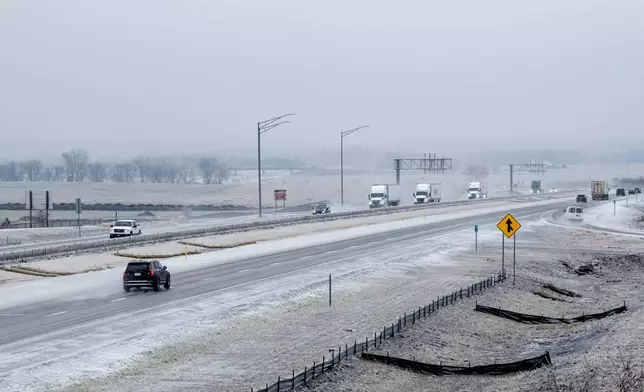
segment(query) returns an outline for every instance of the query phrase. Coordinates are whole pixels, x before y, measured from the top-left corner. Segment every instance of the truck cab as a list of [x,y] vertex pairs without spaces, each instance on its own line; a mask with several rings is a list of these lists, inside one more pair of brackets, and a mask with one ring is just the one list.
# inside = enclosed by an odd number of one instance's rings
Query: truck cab
[[440,202],[441,198],[441,191],[440,187],[441,183],[420,183],[416,185],[416,191],[412,195],[414,200],[414,204],[420,204],[427,203]]
[[482,186],[480,182],[470,182],[467,190],[468,194],[468,199],[477,199],[484,198],[487,196],[483,193],[483,189]]
[[371,191],[368,196],[370,209],[375,208],[383,207],[398,206],[400,202],[400,186],[391,184],[377,184],[372,186]]

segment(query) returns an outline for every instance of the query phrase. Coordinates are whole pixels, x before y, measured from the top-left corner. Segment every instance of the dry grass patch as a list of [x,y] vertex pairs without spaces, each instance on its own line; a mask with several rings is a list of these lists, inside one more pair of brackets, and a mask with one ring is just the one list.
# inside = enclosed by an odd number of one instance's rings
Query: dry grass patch
[[201,247],[209,249],[222,249],[233,248],[248,245],[255,244],[258,242],[256,241],[249,241],[243,242],[224,245],[211,245],[200,243],[188,241],[179,241],[180,244],[198,247]]
[[194,250],[190,250],[186,251],[172,253],[160,254],[142,254],[123,252],[118,252],[114,253],[114,255],[127,258],[142,259],[160,259],[169,258],[187,255],[195,255],[203,253],[202,251]]
[[80,271],[75,272],[57,271],[52,271],[39,268],[28,267],[24,266],[19,266],[7,267],[1,269],[8,272],[9,272],[42,277],[51,277],[66,276],[83,273],[90,272],[100,271],[115,268],[112,266],[107,266],[101,267],[96,265],[92,268],[88,268]]

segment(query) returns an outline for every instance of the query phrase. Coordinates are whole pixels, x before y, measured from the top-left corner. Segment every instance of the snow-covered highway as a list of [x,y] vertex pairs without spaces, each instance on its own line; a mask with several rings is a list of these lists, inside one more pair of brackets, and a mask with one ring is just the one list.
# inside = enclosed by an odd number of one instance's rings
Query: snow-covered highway
[[[469,228],[474,224],[495,224],[505,212],[512,211],[519,220],[567,205],[569,201],[548,201],[509,204],[504,207],[496,207],[438,217],[419,218],[366,228],[355,228],[301,238],[289,239],[197,256],[186,262],[181,258],[164,262],[173,273],[173,287],[170,291],[157,293],[122,293],[119,269],[33,282],[0,290],[0,349],[3,353],[0,363],[0,391],[26,391],[66,382],[73,378],[103,376],[123,365],[122,361],[199,328],[205,318],[211,321],[223,319],[238,306],[264,301],[280,287],[290,290],[306,286],[311,280],[304,275],[311,274],[322,276],[327,268],[335,270],[362,268],[358,261],[392,251],[403,253],[429,239],[442,237]],[[151,385],[139,385],[136,390],[144,390]]]

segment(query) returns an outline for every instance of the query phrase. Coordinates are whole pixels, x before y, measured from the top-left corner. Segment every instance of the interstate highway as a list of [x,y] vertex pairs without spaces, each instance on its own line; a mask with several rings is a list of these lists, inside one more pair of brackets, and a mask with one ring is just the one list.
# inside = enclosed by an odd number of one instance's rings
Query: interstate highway
[[[496,224],[503,214],[498,212],[478,216],[474,218],[460,218],[444,222],[430,223],[425,226],[413,227],[301,249],[286,251],[260,257],[253,257],[231,263],[218,265],[195,271],[173,274],[171,290],[157,292],[116,292],[100,299],[70,299],[52,300],[31,305],[0,310],[0,351],[4,354],[0,360],[0,375],[34,365],[41,358],[51,361],[60,356],[70,354],[61,346],[71,346],[70,350],[83,350],[78,345],[60,343],[77,341],[84,335],[96,335],[107,326],[118,338],[125,340],[129,336],[126,330],[119,335],[116,324],[125,320],[131,320],[138,315],[146,317],[195,304],[202,298],[214,297],[227,290],[295,274],[299,271],[322,265],[372,254],[425,237],[430,237],[466,229],[475,224]],[[568,206],[570,200],[545,206],[509,208],[516,218],[525,222],[529,215],[535,215],[534,219],[544,212]],[[116,281],[113,287],[120,288],[120,281]],[[121,277],[112,273],[111,277]]]

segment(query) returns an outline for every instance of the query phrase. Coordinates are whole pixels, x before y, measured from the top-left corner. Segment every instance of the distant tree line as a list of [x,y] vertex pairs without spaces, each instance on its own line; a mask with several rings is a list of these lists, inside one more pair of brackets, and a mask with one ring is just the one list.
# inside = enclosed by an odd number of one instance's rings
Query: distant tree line
[[59,182],[98,182],[109,181],[125,183],[130,182],[153,183],[196,183],[199,177],[204,184],[220,184],[230,177],[233,171],[226,163],[213,156],[205,156],[192,159],[181,159],[172,156],[164,157],[138,157],[125,162],[115,163],[108,163],[91,159],[89,152],[82,149],[72,149],[61,155],[63,164],[47,165],[37,159],[32,159],[24,161],[10,161],[0,164],[0,181]]
[[[192,183],[201,182],[205,184],[221,184],[234,174],[233,164],[235,169],[251,169],[256,167],[256,161],[249,160],[231,159],[229,163],[214,156],[199,156],[187,158],[180,158],[176,156],[163,156],[159,157],[141,156],[124,162],[110,163],[97,160],[92,160],[88,151],[81,149],[75,148],[61,154],[62,164],[47,165],[37,159],[32,159],[24,161],[8,161],[0,165],[0,181],[59,182],[97,182],[110,181],[124,183]],[[297,169],[305,167],[301,161],[278,158],[263,160],[263,169],[268,170],[276,168],[286,169],[290,168]]]

